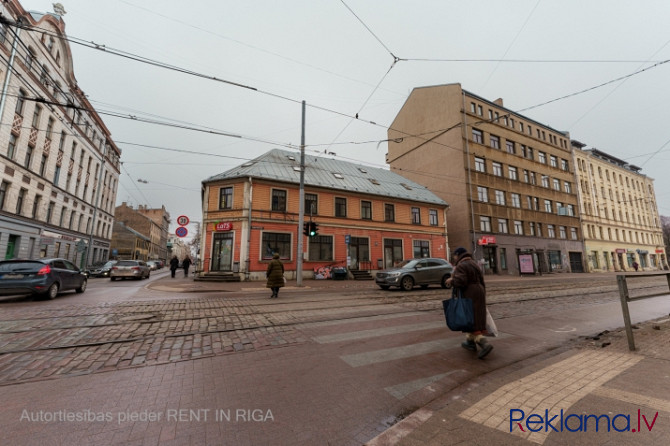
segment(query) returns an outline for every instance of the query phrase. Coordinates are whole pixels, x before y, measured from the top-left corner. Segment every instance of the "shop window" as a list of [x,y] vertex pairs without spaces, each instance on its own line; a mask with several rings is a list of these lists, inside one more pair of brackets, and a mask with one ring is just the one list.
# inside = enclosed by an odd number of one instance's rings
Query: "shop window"
[[333,252],[333,236],[325,235],[320,235],[309,238],[309,261],[334,261]]
[[281,233],[264,232],[262,236],[262,260],[268,260],[272,259],[274,253],[278,253],[281,259],[290,259],[291,255],[291,234]]

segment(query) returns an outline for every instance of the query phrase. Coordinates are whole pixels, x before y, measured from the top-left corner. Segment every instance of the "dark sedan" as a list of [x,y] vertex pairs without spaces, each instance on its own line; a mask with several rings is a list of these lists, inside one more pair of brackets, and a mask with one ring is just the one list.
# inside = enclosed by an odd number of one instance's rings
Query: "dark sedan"
[[406,260],[394,267],[377,272],[375,279],[376,284],[383,289],[387,290],[392,286],[399,287],[406,291],[410,291],[415,285],[419,285],[423,288],[427,288],[431,284],[439,284],[444,288],[449,288],[446,282],[451,276],[453,271],[453,267],[448,261],[438,258],[422,258],[416,259]]
[[116,261],[112,260],[98,265],[93,265],[90,270],[90,277],[109,277],[111,269],[118,262]]
[[68,260],[59,258],[51,259],[23,260],[10,260],[0,261],[0,295],[32,294],[52,299],[54,299],[60,291],[74,290],[78,293],[83,293],[87,286],[87,279],[84,273],[76,266]]

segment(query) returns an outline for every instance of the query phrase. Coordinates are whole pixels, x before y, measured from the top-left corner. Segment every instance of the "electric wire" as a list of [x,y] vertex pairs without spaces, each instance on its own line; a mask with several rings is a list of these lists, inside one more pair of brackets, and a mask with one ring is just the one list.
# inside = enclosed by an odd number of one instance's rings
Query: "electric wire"
[[[525,28],[530,19],[542,0],[537,0],[535,5],[526,18],[524,22],[508,46],[502,57],[503,61],[518,38],[521,33]],[[497,62],[493,69],[490,73],[483,85],[482,90],[487,86],[494,73],[496,72],[501,63],[502,62]]]

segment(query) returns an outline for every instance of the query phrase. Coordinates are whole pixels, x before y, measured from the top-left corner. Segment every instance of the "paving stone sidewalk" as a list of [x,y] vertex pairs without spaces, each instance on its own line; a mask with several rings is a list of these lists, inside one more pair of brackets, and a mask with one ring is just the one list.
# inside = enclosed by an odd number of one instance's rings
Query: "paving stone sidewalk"
[[[565,348],[560,354],[550,353],[492,373],[453,391],[421,409],[369,442],[369,446],[391,445],[410,446],[518,444],[523,445],[666,445],[670,432],[670,318],[664,317],[656,320],[636,324],[635,334],[636,352],[629,351],[625,330],[621,329],[582,339]],[[536,414],[532,421],[538,422],[526,424],[532,414]]]

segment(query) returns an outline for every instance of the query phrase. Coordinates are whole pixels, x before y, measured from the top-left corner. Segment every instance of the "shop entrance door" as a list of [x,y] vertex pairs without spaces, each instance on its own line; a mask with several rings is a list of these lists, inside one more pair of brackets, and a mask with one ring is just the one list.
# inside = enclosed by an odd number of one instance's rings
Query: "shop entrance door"
[[8,240],[6,252],[5,256],[5,260],[9,260],[14,258],[15,256],[15,251],[18,240],[19,237],[15,235],[10,235]]
[[497,247],[485,246],[483,250],[484,259],[486,263],[485,264],[489,272],[496,274],[498,273],[497,259]]
[[232,271],[232,261],[233,233],[213,233],[214,237],[212,253],[212,262],[211,271],[229,272]]
[[349,246],[348,255],[350,259],[348,267],[351,270],[359,270],[363,269],[370,270],[369,261],[369,242],[367,238],[351,237]]
[[384,239],[384,268],[391,268],[397,263],[403,260],[402,247],[402,239]]

